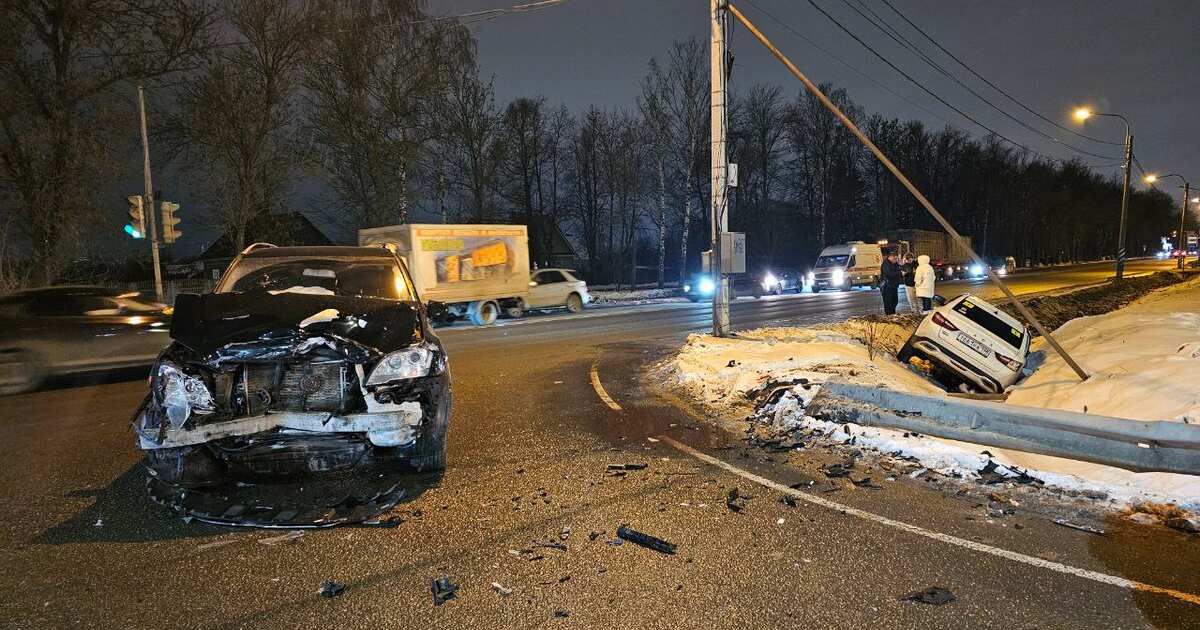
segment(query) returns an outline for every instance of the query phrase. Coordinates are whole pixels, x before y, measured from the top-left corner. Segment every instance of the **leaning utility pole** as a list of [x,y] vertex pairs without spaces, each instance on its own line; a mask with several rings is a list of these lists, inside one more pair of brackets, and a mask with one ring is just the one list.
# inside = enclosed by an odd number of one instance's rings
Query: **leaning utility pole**
[[711,40],[710,50],[711,56],[711,229],[712,237],[709,260],[715,289],[713,296],[713,335],[719,337],[729,336],[730,328],[729,303],[729,277],[723,273],[721,258],[723,234],[728,230],[727,199],[727,183],[728,169],[726,155],[726,76],[727,52],[725,38],[727,15],[727,0],[710,0]]
[[155,285],[156,301],[163,302],[163,291],[159,255],[159,248],[152,183],[148,142],[148,136],[143,86],[139,85],[138,90],[140,125],[140,129],[143,152],[144,184],[143,206],[150,235]]

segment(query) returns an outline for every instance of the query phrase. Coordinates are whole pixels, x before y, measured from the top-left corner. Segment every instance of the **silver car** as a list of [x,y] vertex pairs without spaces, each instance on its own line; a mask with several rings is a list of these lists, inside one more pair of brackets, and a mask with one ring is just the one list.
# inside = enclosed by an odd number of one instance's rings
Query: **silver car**
[[13,394],[37,389],[48,377],[150,365],[169,342],[170,317],[168,308],[161,304],[140,299],[137,293],[96,286],[57,286],[21,291],[0,297],[0,394]]

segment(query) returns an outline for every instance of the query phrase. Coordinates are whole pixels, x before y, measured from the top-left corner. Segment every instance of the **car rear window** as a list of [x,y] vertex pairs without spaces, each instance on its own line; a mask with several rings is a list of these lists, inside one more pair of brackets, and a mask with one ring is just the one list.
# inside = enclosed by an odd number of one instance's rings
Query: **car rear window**
[[1022,329],[1014,328],[968,299],[964,299],[953,307],[954,311],[961,314],[982,327],[1014,348],[1019,349],[1022,345],[1025,333]]

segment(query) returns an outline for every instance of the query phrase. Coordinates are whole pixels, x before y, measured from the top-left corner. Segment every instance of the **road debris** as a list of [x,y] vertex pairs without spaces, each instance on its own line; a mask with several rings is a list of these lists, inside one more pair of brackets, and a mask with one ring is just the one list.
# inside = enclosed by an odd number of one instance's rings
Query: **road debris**
[[789,494],[785,494],[779,498],[779,502],[785,505],[790,508],[794,508],[798,506],[797,501],[795,497]]
[[333,598],[338,596],[346,590],[346,584],[330,580],[326,580],[321,583],[318,592],[319,596],[326,598]]
[[852,478],[849,479],[853,485],[857,487],[879,490],[883,488],[873,482],[871,477],[864,477],[864,478],[856,480]]
[[567,540],[572,532],[572,528],[568,525],[569,526],[564,526],[560,532],[559,537],[560,540],[565,541]]
[[293,530],[282,535],[257,539],[258,543],[269,546],[275,546],[281,544],[289,544],[294,543],[304,536],[304,531],[298,530]]
[[506,597],[512,594],[512,589],[504,587],[504,586],[497,582],[492,582],[490,586],[491,586],[492,590],[499,594],[501,597]]
[[848,477],[851,472],[854,468],[854,459],[850,458],[844,461],[821,466],[819,470],[829,478],[839,478]]
[[556,610],[554,614],[554,618],[566,618],[570,616],[570,612],[563,610]]
[[977,473],[981,483],[988,485],[1003,483],[1013,483],[1021,485],[1042,485],[1044,481],[1028,475],[1026,471],[1014,466],[999,465],[993,460],[989,458],[983,467]]
[[913,601],[933,605],[942,605],[956,601],[955,596],[946,588],[934,586],[907,595],[901,598],[901,601]]
[[396,516],[395,516],[384,519],[372,519],[361,522],[361,525],[365,527],[384,528],[395,528],[405,522],[403,518]]
[[594,541],[606,532],[604,531],[596,531],[592,530],[594,531],[590,531],[588,535],[589,541]]
[[740,494],[738,488],[735,487],[730,490],[726,498],[726,505],[729,510],[735,512],[741,512],[745,507],[748,500],[752,498],[751,496]]
[[1165,526],[1187,533],[1200,533],[1200,519],[1194,518],[1174,517],[1166,519]]
[[1057,518],[1052,521],[1058,525],[1084,532],[1099,535],[1105,535],[1105,530],[1087,525],[1073,523],[1061,518]]
[[640,546],[670,555],[675,553],[677,545],[658,538],[632,529],[627,525],[622,524],[617,531],[618,539],[623,539]]
[[435,606],[440,606],[446,602],[457,597],[456,593],[459,587],[458,585],[451,582],[449,576],[444,575],[431,581],[431,592]]

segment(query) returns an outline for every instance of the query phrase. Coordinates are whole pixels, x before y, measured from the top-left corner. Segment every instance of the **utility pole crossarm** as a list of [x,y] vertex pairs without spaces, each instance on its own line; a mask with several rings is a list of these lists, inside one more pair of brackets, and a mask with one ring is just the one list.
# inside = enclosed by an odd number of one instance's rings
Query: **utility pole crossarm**
[[956,230],[921,192],[867,136],[855,123],[851,120],[805,75],[751,22],[732,4],[728,4],[728,9],[745,27],[762,44],[796,76],[814,96],[850,130],[900,182],[968,254],[977,263],[987,270],[988,277],[1016,307],[1023,317],[1028,320],[1082,380],[1087,380],[1088,374],[1074,360],[1032,313],[1020,301],[978,254],[970,247]]

